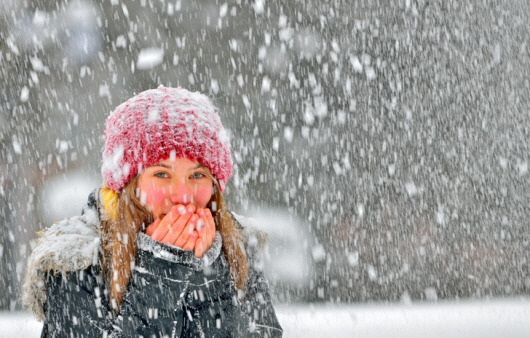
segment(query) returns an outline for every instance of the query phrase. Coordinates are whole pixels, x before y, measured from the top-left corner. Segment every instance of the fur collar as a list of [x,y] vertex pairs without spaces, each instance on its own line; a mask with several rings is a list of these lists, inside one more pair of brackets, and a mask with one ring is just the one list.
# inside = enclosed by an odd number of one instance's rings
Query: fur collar
[[259,259],[259,255],[264,251],[269,239],[269,237],[267,233],[259,229],[259,227],[256,222],[255,219],[236,214],[237,213],[230,211],[232,215],[242,228],[243,241],[244,241],[246,250],[248,255],[250,255],[249,259]]
[[99,218],[95,209],[85,209],[84,214],[61,221],[40,232],[34,249],[28,260],[27,272],[23,289],[22,298],[24,303],[40,321],[44,319],[43,307],[46,300],[45,278],[48,271],[55,273],[65,273],[71,271],[82,270],[97,264],[100,248],[100,235]]
[[[99,204],[100,196],[91,195],[88,205],[84,209],[82,215],[66,219],[39,232],[34,249],[28,260],[27,271],[22,294],[23,303],[31,310],[37,319],[42,321],[44,317],[43,307],[46,301],[46,277],[49,272],[56,274],[82,270],[99,264],[99,256],[101,252],[101,237],[100,220],[106,216]],[[159,257],[179,263],[192,264],[196,270],[201,270],[215,261],[221,252],[222,242],[221,235],[217,233],[214,245],[202,259],[191,258],[187,255],[174,255],[173,250],[181,250],[172,246],[170,251],[168,247],[140,234],[138,238],[139,248],[151,252]],[[249,262],[253,268],[260,269],[259,258],[260,254],[265,246],[268,238],[267,234],[257,229],[255,225],[251,219],[232,213],[237,222],[242,226],[243,240]]]

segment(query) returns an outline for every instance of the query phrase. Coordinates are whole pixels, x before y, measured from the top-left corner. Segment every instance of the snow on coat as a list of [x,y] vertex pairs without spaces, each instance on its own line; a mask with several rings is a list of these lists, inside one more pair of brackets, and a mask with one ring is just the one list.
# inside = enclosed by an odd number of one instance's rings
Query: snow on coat
[[221,236],[217,232],[214,244],[202,259],[196,258],[193,252],[160,243],[140,232],[138,239],[138,258],[126,292],[119,317],[113,316],[108,303],[108,291],[103,281],[99,259],[101,252],[101,236],[98,194],[92,194],[82,215],[66,219],[40,232],[36,245],[29,259],[26,279],[23,289],[23,301],[37,318],[44,321],[43,336],[65,335],[98,336],[188,336],[281,337],[282,332],[272,305],[268,284],[263,274],[259,256],[266,242],[266,234],[253,227],[249,219],[233,214],[243,230],[244,245],[249,259],[249,273],[245,295],[241,300],[230,276],[228,265],[221,249],[222,243]]

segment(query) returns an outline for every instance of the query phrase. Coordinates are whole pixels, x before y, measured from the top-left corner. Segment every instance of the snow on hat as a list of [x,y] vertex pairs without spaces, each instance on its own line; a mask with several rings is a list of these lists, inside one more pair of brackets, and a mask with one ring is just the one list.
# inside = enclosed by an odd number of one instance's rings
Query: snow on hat
[[232,165],[229,138],[212,103],[205,95],[180,88],[169,88],[161,86],[160,87],[142,92],[118,106],[107,119],[104,137],[105,142],[102,161],[102,173],[104,182],[108,187],[117,192],[121,191],[142,169],[169,158],[185,158],[196,161],[208,167],[219,183],[221,192],[232,173]]

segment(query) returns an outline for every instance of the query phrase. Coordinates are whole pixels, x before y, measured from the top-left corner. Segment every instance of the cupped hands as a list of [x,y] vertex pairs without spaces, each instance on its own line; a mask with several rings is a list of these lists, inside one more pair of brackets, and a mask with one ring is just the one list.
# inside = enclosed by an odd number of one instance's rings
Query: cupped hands
[[175,246],[187,250],[193,250],[197,258],[202,258],[207,251],[211,248],[215,239],[215,223],[210,209],[206,208],[197,208],[191,204],[185,205],[179,204],[172,207],[171,211],[167,214],[157,218],[155,221],[146,228],[145,233],[153,239],[162,243]]

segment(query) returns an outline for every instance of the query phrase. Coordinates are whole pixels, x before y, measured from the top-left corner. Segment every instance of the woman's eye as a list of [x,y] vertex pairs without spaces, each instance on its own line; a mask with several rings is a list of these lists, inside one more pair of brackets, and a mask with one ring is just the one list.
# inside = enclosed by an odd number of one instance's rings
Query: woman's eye
[[163,172],[158,172],[154,174],[155,177],[162,178],[167,178],[170,176],[167,173]]
[[206,175],[202,173],[198,172],[194,173],[190,176],[193,179],[200,179],[204,177],[206,177]]

